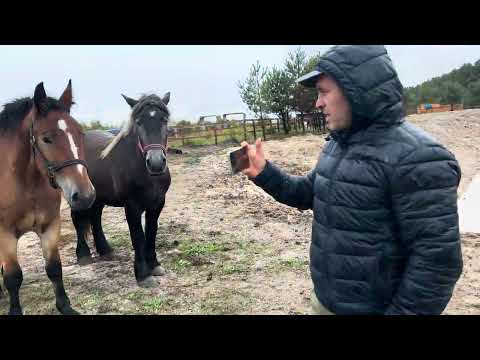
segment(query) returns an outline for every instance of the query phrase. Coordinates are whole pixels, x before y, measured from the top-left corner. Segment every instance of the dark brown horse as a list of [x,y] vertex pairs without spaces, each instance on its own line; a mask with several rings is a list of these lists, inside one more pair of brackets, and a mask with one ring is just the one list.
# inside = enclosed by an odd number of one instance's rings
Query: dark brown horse
[[[158,262],[155,250],[155,240],[157,232],[157,221],[165,203],[165,196],[169,188],[171,180],[166,158],[167,135],[169,92],[161,99],[155,95],[144,96],[137,100],[123,96],[132,109],[130,118],[116,136],[107,131],[87,131],[86,136],[86,156],[90,176],[95,187],[97,196],[94,205],[86,211],[71,211],[72,219],[77,232],[77,246],[76,253],[79,264],[91,263],[91,253],[86,241],[86,232],[91,229],[96,249],[100,257],[110,257],[112,250],[105,238],[101,222],[102,213],[104,206],[124,207],[135,255],[134,266],[135,277],[140,286],[149,287],[156,284],[152,276],[164,275],[164,271]],[[145,232],[142,226],[141,217],[145,211]]]
[[46,272],[54,287],[57,309],[63,314],[77,314],[72,308],[64,288],[61,263],[57,244],[60,236],[60,205],[62,192],[72,209],[86,209],[94,202],[95,191],[90,181],[84,161],[84,139],[81,127],[70,114],[70,108],[72,104],[72,91],[70,82],[59,100],[47,97],[42,82],[36,87],[33,99],[29,98],[20,99],[6,105],[0,115],[0,151],[2,158],[0,177],[0,263],[3,269],[4,285],[8,291],[10,299],[10,314],[22,314],[19,298],[19,291],[23,278],[22,271],[17,260],[17,241],[26,232],[33,231],[39,235],[46,264]]

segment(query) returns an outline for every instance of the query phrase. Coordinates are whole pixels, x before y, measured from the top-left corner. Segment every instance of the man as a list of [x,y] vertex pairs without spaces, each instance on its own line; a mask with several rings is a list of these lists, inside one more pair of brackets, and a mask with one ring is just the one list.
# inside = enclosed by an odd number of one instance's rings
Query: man
[[281,203],[301,209],[313,209],[314,216],[310,252],[310,267],[314,288],[312,304],[316,314],[441,314],[450,300],[455,285],[461,274],[463,266],[458,223],[457,190],[461,176],[461,170],[453,154],[439,144],[429,135],[405,120],[402,101],[403,88],[384,46],[335,46],[323,56],[314,71],[297,80],[302,85],[316,88],[318,92],[317,106],[325,116],[330,135],[316,166],[304,177],[288,175],[265,158],[260,140],[253,146],[246,143],[250,166],[242,172]]

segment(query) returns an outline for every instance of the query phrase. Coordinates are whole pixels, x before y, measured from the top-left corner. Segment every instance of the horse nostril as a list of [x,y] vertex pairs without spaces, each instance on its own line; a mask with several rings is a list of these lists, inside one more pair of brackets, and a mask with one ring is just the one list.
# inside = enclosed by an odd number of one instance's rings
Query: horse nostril
[[148,167],[151,167],[151,161],[152,160],[148,159],[146,161]]
[[72,200],[73,202],[77,202],[79,197],[79,196],[78,192],[75,192],[72,196]]

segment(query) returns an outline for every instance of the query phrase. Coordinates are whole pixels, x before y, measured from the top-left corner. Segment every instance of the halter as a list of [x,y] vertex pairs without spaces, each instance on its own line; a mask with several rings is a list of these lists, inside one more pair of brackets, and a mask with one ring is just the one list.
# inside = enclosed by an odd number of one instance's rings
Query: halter
[[88,171],[88,167],[85,161],[78,159],[67,160],[60,163],[52,162],[46,159],[44,155],[38,147],[36,141],[36,139],[33,133],[33,120],[31,125],[29,133],[30,137],[30,141],[33,153],[34,159],[37,151],[41,156],[47,170],[47,174],[49,178],[50,184],[54,189],[60,188],[55,180],[55,173],[61,170],[66,167],[74,165],[83,165]]
[[167,150],[165,146],[161,144],[150,144],[144,147],[142,144],[140,137],[138,137],[138,140],[137,145],[144,158],[146,154],[149,150],[157,149],[161,149],[164,154],[165,158],[166,156]]
[[[138,137],[137,145],[141,153],[143,158],[145,158],[146,154],[149,150],[158,149],[162,150],[163,153],[166,159],[167,154],[167,150],[165,146],[161,144],[150,144],[144,147],[142,144],[140,137]],[[160,175],[160,173],[152,172],[150,170],[147,165],[147,169],[150,174],[151,175],[155,176]]]

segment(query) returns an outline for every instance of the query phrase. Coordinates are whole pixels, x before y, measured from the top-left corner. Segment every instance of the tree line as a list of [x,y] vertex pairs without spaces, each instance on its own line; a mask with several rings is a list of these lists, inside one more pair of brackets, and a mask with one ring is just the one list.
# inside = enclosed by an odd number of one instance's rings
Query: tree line
[[[292,112],[307,113],[314,111],[314,107],[317,95],[315,89],[307,89],[294,82],[297,78],[313,70],[321,55],[320,53],[308,57],[303,49],[299,47],[294,51],[289,53],[281,68],[272,67],[270,69],[261,65],[258,61],[251,66],[249,74],[245,80],[238,83],[241,99],[257,118],[263,118],[269,114],[274,114],[281,120],[283,128],[287,134],[290,130],[289,116]],[[404,88],[404,101],[406,109],[415,109],[418,105],[426,103],[455,104],[462,104],[466,107],[480,104],[480,59],[473,64],[468,63],[448,73],[425,82],[416,86]]]
[[459,68],[441,76],[433,78],[432,79],[414,87],[406,87],[404,90],[405,103],[408,108],[414,107],[420,104],[428,103],[453,104],[462,104],[466,107],[476,105],[480,105],[480,59],[473,64],[467,63]]

